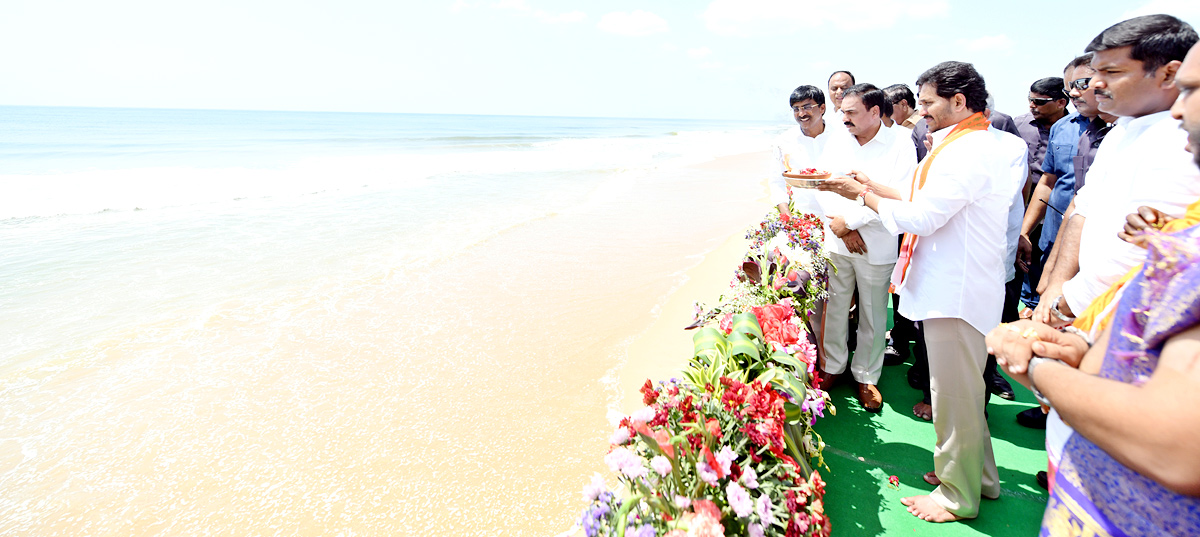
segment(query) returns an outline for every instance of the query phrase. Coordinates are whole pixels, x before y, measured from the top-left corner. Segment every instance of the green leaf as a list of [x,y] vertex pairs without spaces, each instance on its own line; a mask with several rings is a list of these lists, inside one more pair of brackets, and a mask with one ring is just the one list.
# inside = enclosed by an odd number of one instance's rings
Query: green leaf
[[758,342],[750,338],[744,333],[735,331],[726,338],[729,343],[729,355],[733,356],[742,355],[746,356],[753,361],[758,361],[760,358],[760,346]]
[[732,332],[737,333],[739,332],[751,334],[761,340],[763,339],[763,333],[755,315],[751,312],[746,312],[732,316]]

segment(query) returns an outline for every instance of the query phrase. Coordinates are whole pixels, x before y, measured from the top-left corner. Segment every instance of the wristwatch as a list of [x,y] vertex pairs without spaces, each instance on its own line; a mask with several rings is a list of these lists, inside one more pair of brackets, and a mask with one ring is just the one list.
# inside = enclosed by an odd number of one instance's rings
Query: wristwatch
[[1061,312],[1059,305],[1063,299],[1063,295],[1058,295],[1052,302],[1050,308],[1053,315],[1060,320],[1069,323],[1074,321],[1076,317],[1070,317]]
[[858,194],[858,202],[860,206],[865,206],[865,196],[873,190],[868,186]]
[[1026,374],[1030,382],[1030,388],[1039,403],[1048,407],[1052,406],[1049,400],[1037,389],[1034,377],[1034,372],[1035,368],[1044,363],[1049,362],[1061,362],[1058,360],[1039,356],[1035,356],[1027,363]]

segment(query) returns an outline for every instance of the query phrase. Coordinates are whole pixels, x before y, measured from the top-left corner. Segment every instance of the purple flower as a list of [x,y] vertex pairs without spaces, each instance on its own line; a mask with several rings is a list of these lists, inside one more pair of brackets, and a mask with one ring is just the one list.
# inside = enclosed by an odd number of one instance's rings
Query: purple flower
[[625,536],[638,537],[656,537],[656,532],[652,525],[648,524],[645,524],[640,527],[635,528],[633,525],[628,526],[625,532]]
[[710,467],[705,461],[699,461],[697,464],[697,472],[700,478],[706,483],[712,486],[718,486],[718,477],[716,471]]
[[583,497],[585,501],[595,501],[601,494],[607,490],[606,484],[603,478],[600,474],[596,473],[592,477],[591,482],[583,488]]
[[681,509],[686,509],[690,508],[691,504],[691,499],[684,496],[676,495],[674,499],[675,504]]
[[765,525],[770,525],[774,523],[773,508],[772,502],[768,495],[764,494],[759,497],[756,503],[757,513],[761,522]]
[[765,533],[762,526],[756,523],[751,523],[748,528],[748,535],[751,537],[765,537]]
[[728,446],[724,446],[721,451],[714,455],[722,470],[722,473],[726,475],[730,473],[732,462],[736,459],[736,455]]
[[672,469],[672,465],[669,459],[664,456],[660,455],[653,458],[650,463],[655,472],[664,477],[670,473]]
[[753,511],[753,503],[747,491],[736,482],[730,482],[726,488],[726,494],[729,505],[740,518],[747,518]]

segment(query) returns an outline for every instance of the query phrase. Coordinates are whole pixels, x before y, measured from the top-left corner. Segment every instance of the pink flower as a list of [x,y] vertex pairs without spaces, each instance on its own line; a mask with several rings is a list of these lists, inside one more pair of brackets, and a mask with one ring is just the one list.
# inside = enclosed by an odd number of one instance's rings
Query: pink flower
[[722,475],[727,475],[730,473],[731,465],[736,457],[735,453],[727,446],[724,446],[719,453],[715,454],[715,458],[720,467]]
[[664,477],[672,472],[672,462],[666,457],[660,455],[654,457],[651,461],[651,466],[659,475]]
[[690,525],[688,533],[688,537],[724,537],[724,528],[720,522],[721,514],[719,510],[712,501],[706,500],[696,500],[693,504],[695,514]]
[[654,420],[657,411],[652,407],[646,406],[637,411],[630,416],[630,421],[634,424],[644,424]]
[[691,499],[684,496],[676,495],[674,501],[677,506],[682,509],[687,509],[691,507]]
[[644,466],[642,458],[623,447],[617,447],[604,458],[605,462],[614,473],[620,473],[631,479],[636,479],[648,475],[648,469]]
[[700,478],[706,483],[712,486],[718,486],[718,476],[715,470],[713,470],[705,461],[697,461],[697,472]]
[[615,445],[622,445],[631,439],[632,435],[627,427],[621,426],[615,430],[610,438],[610,444]]
[[753,467],[747,466],[745,469],[741,479],[742,483],[749,489],[757,489],[759,485],[757,481],[757,475]]
[[748,533],[750,537],[765,537],[765,533],[762,525],[755,523],[751,523],[748,528]]
[[769,526],[774,523],[773,509],[773,505],[769,496],[764,494],[757,499],[756,509],[760,520],[764,524]]
[[754,508],[753,503],[748,493],[737,482],[730,482],[726,488],[726,496],[728,503],[735,513],[740,518],[746,518],[753,512]]

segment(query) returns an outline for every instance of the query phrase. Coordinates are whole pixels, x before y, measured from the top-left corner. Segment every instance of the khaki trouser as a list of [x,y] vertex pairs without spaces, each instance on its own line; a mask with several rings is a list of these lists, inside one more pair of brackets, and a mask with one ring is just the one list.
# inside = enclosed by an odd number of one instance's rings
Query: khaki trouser
[[947,510],[957,516],[969,518],[977,516],[981,495],[996,499],[1001,491],[988,427],[984,414],[985,388],[981,373],[987,358],[985,336],[962,319],[952,318],[924,319],[923,326],[929,361],[933,416],[937,442],[934,452],[935,471],[942,484],[931,493],[931,497]]

